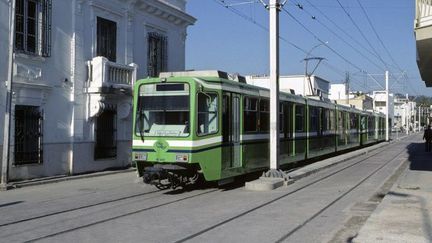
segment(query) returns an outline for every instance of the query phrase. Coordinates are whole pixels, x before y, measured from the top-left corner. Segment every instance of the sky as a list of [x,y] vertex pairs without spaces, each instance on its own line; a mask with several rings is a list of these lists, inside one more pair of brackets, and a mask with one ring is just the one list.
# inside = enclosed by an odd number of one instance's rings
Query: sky
[[[414,33],[415,0],[289,0],[280,13],[280,75],[305,74],[305,57],[321,57],[325,59],[318,67],[314,74],[334,83],[343,83],[348,72],[350,79],[350,90],[367,92],[385,89],[385,69],[390,71],[390,92],[403,94],[432,96],[432,88],[426,88],[420,77],[416,61],[416,45]],[[269,49],[268,12],[259,0],[187,0],[187,12],[198,19],[194,26],[189,26],[186,47],[186,69],[203,70],[220,70],[243,75],[264,75],[269,73]],[[308,65],[309,71],[317,64],[312,61]],[[269,0],[263,0],[266,4]]]

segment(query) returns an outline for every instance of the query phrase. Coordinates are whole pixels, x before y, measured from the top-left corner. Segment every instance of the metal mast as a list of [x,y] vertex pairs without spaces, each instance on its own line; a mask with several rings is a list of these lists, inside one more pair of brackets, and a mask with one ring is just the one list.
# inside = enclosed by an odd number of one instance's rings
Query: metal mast
[[270,0],[268,5],[270,18],[269,20],[270,26],[269,30],[270,36],[269,35],[270,41],[270,170],[277,170],[279,167],[279,17],[280,5],[279,0]]
[[15,9],[16,1],[12,0],[11,3],[10,19],[9,46],[8,74],[8,79],[6,82],[6,92],[5,115],[4,120],[3,141],[2,164],[1,178],[0,185],[0,190],[5,190],[8,186],[8,176],[10,152],[9,148],[10,146],[10,126],[11,118],[12,96],[12,89],[13,69],[14,55],[14,51],[15,19]]

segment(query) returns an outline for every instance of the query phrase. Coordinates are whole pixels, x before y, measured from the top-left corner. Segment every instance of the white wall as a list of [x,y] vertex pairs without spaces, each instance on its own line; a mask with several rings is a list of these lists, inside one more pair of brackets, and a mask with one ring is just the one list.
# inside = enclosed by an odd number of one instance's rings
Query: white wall
[[[93,151],[95,142],[94,125],[95,119],[87,119],[87,107],[89,96],[84,90],[88,78],[86,62],[96,56],[96,20],[98,16],[115,21],[117,25],[117,63],[126,65],[132,63],[138,64],[138,78],[147,77],[147,32],[153,29],[168,36],[168,71],[185,70],[185,48],[186,28],[196,20],[190,16],[177,10],[185,10],[185,0],[171,0],[151,1],[172,16],[158,15],[158,11],[147,11],[149,2],[145,0],[132,1],[130,6],[129,1],[115,0],[72,1],[52,0],[52,44],[50,57],[41,57],[22,54],[17,54],[14,81],[14,104],[40,106],[44,113],[43,138],[44,160],[42,164],[26,166],[11,166],[10,179],[15,180],[72,173],[79,173],[102,170],[112,167],[120,167],[128,165],[131,160],[130,150],[132,134],[132,115],[117,120],[117,158],[94,161]],[[0,79],[2,86],[7,77],[8,27],[8,0],[0,0],[0,55],[4,57],[0,59]],[[117,104],[132,103],[130,95],[104,95],[104,99]],[[0,114],[3,114],[5,100],[4,88],[0,88]],[[3,140],[2,134],[4,117],[0,115],[0,145]]]

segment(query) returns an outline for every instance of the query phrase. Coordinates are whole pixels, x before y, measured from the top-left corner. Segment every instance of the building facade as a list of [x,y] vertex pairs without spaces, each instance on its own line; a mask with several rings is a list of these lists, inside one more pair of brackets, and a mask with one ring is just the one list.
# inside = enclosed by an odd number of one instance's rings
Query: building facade
[[416,13],[414,23],[414,28],[416,40],[417,54],[417,62],[421,77],[427,87],[432,87],[432,69],[430,68],[432,64],[432,5],[432,0],[415,0],[416,8]]
[[[384,114],[387,114],[386,106],[387,100],[385,91],[373,91],[373,93],[372,97],[374,102],[373,103],[373,110],[376,111],[380,112]],[[391,127],[392,127],[394,119],[394,94],[389,93],[388,98],[389,102],[388,107],[389,125]]]
[[332,84],[330,87],[330,94],[329,96],[330,100],[334,100],[338,104],[353,106],[358,109],[363,110],[373,110],[373,99],[368,95],[361,92],[349,92],[345,84]]
[[[196,20],[185,12],[186,0],[16,0],[13,75],[12,115],[10,133],[10,147],[9,176],[10,180],[18,180],[57,175],[84,173],[112,168],[129,166],[131,161],[132,114],[131,114],[133,82],[138,78],[156,76],[162,71],[176,71],[185,69],[185,44],[188,26],[192,25]],[[11,0],[0,0],[0,55],[8,57],[8,34],[10,30]],[[1,58],[0,63],[0,80],[8,80],[7,58]],[[0,109],[5,110],[5,89],[0,89]],[[4,120],[3,115],[0,120],[0,143],[3,143],[3,124]]]

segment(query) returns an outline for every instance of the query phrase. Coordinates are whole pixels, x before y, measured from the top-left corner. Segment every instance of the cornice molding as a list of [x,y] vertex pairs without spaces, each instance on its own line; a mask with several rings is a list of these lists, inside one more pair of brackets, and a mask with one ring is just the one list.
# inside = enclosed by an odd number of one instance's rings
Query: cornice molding
[[180,10],[158,0],[138,0],[136,3],[137,9],[153,15],[154,16],[161,18],[169,22],[179,26],[186,27],[195,23],[196,19],[190,15]]

